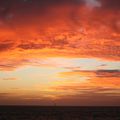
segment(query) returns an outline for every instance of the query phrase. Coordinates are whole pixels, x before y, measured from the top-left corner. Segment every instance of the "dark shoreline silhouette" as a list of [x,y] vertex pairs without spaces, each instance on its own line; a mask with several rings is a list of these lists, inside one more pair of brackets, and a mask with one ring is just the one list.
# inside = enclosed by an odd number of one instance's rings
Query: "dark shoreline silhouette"
[[120,120],[120,107],[96,107],[85,107],[67,106],[0,106],[0,120]]

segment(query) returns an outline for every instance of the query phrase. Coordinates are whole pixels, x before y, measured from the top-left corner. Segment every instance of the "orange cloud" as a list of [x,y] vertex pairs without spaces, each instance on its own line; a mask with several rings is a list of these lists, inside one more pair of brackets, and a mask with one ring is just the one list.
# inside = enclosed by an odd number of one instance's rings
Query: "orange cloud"
[[[17,57],[19,56],[20,58],[26,56],[26,55],[36,57],[45,56],[49,57],[50,56],[55,57],[53,56],[72,57],[95,57],[102,58],[106,59],[119,60],[120,48],[120,40],[119,42],[120,34],[119,35],[120,29],[119,20],[120,18],[119,13],[120,13],[119,9],[115,11],[116,10],[110,9],[103,9],[99,8],[99,9],[94,8],[91,12],[87,7],[82,5],[79,6],[68,4],[61,5],[47,8],[47,13],[43,15],[34,12],[37,10],[33,9],[32,13],[25,16],[21,18],[21,12],[12,10],[15,15],[11,21],[12,22],[5,23],[3,22],[2,26],[0,29],[0,51],[2,56],[7,58],[11,58],[12,56]],[[105,19],[102,18],[105,16]],[[24,21],[21,20],[24,19]],[[49,15],[48,13],[49,10]]]
[[[88,96],[92,94],[97,94],[114,96],[118,95],[119,97],[120,91],[120,71],[116,70],[105,70],[89,71],[84,71],[80,70],[82,71],[65,72],[61,73],[60,75],[63,77],[68,79],[68,82],[67,80],[62,82],[56,82],[55,87],[54,85],[51,89],[58,91],[63,91],[64,94],[68,93],[69,96],[69,93],[66,91],[71,91],[70,94],[73,93],[73,94],[80,95],[88,95]],[[87,80],[83,80],[82,83],[79,79],[83,77],[83,76],[88,78],[85,79]],[[75,77],[74,78],[74,79],[71,78]],[[72,80],[72,81],[69,80],[73,79]]]

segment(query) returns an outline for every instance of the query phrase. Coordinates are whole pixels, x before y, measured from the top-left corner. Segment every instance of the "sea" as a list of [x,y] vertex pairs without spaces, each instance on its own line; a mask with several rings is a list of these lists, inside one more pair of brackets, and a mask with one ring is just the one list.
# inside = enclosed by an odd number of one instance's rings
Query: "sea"
[[108,106],[110,107],[96,106],[89,106],[91,107],[85,106],[86,107],[82,106],[83,107],[79,106],[0,106],[0,120],[120,120],[120,107]]

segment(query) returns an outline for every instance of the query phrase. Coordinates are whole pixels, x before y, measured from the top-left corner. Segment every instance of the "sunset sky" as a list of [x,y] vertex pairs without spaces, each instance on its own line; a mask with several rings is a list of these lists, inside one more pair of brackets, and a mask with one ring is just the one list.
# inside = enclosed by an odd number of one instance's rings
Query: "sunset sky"
[[86,106],[103,106],[105,105],[120,106],[120,0],[0,0],[0,105],[51,105]]

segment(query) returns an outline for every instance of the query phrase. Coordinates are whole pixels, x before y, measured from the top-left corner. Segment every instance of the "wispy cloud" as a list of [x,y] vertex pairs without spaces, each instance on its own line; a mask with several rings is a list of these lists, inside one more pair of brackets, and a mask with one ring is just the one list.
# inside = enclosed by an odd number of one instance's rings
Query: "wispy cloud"
[[85,1],[87,6],[90,7],[101,7],[101,2],[98,0],[83,0]]
[[10,78],[4,78],[1,80],[9,81],[13,81],[18,79],[13,77],[12,77]]

